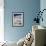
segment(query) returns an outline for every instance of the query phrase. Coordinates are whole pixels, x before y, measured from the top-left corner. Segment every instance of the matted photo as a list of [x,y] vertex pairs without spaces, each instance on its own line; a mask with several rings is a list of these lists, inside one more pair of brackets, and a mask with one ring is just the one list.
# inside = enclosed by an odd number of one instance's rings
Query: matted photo
[[24,12],[13,12],[12,15],[12,26],[17,27],[15,26],[20,26],[18,27],[23,26],[24,26]]

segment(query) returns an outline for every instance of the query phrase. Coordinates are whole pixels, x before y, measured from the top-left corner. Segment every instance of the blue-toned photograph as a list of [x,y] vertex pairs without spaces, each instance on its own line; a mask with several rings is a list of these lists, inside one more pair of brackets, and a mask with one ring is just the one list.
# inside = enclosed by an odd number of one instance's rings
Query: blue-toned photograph
[[24,13],[22,12],[13,12],[13,17],[12,15],[13,21],[12,22],[13,26],[23,26],[24,24],[23,20],[24,22]]

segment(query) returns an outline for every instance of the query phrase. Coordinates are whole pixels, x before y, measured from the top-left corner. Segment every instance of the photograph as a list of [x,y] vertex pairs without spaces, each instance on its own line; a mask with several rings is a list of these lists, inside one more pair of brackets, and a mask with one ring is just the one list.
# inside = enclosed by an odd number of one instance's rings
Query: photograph
[[12,19],[12,24],[14,27],[17,26],[23,26],[24,24],[24,12],[14,12],[12,13],[12,17],[13,21]]

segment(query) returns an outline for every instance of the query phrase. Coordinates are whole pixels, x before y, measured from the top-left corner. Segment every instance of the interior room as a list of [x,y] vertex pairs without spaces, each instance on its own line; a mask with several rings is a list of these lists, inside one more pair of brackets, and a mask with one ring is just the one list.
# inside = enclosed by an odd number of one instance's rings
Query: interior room
[[0,0],[0,46],[46,46],[46,5],[45,7],[46,3],[46,0]]

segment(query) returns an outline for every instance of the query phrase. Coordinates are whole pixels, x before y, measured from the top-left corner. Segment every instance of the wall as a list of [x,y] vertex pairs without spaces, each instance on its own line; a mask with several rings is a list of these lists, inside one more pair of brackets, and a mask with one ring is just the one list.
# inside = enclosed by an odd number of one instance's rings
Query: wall
[[[32,22],[34,17],[36,17],[36,14],[34,14],[40,10],[40,0],[5,0],[4,3],[5,1],[4,5],[5,5],[4,9],[5,7],[4,12],[4,39],[8,41],[17,41],[21,38],[25,36],[27,33],[31,31],[32,27]],[[12,12],[18,12],[19,10],[20,12],[23,11],[24,13],[24,27],[12,27]]]
[[4,41],[4,0],[0,0],[0,42]]
[[[43,23],[41,20],[40,25],[41,25],[46,27],[46,19],[45,21],[46,17],[46,10],[43,12],[42,18],[43,16]],[[46,8],[45,4],[46,6],[46,0],[41,0],[40,2],[40,6],[41,12],[44,8],[45,10]]]
[[[40,9],[42,11],[43,9],[46,9],[46,0],[40,0]],[[46,27],[46,11],[43,14],[42,16],[44,20],[43,20],[43,22],[42,21],[40,21],[40,25],[42,25],[42,26]],[[46,38],[45,38],[45,41],[46,41]],[[45,34],[46,37],[46,34]],[[46,42],[45,42],[46,43]]]

